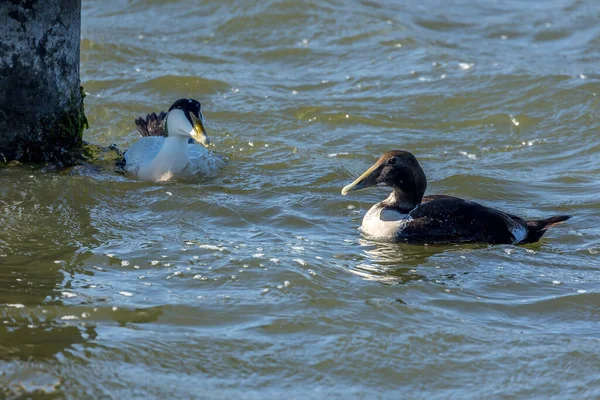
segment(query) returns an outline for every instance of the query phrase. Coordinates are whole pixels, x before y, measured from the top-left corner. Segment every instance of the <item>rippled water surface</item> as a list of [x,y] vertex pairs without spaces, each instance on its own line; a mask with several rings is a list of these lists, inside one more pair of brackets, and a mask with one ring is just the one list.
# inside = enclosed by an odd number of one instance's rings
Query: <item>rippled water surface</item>
[[[600,74],[600,6],[596,0],[497,0],[488,2],[424,0],[409,5],[398,1],[169,1],[83,0],[81,70],[90,127],[84,138],[91,142],[125,148],[137,139],[133,118],[167,108],[176,98],[191,97],[201,100],[214,150],[231,159],[217,179],[151,184],[113,173],[110,163],[98,170],[56,174],[29,167],[5,168],[0,175],[0,389],[0,397],[28,394],[36,398],[511,398],[600,398],[600,227]],[[429,179],[428,193],[459,195],[530,218],[568,213],[575,217],[548,232],[539,244],[524,246],[413,246],[372,243],[361,238],[357,229],[365,210],[388,194],[382,188],[342,198],[340,189],[364,171],[384,150],[407,149],[418,157]]]

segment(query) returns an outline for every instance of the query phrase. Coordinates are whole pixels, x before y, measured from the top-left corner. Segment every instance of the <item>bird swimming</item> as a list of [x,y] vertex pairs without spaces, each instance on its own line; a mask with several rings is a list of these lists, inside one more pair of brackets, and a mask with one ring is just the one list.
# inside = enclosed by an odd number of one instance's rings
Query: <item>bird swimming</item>
[[441,195],[424,196],[427,186],[426,176],[414,155],[406,151],[395,150],[384,153],[376,163],[353,182],[342,189],[342,195],[376,186],[387,186],[393,189],[392,193],[384,200],[372,206],[363,218],[361,230],[366,236],[380,240],[421,244],[479,243],[500,244],[524,244],[537,242],[549,228],[570,219],[570,215],[560,215],[538,220],[527,221],[519,217],[474,202],[451,196]]
[[124,154],[124,170],[142,180],[155,182],[166,181],[176,178],[195,175],[199,175],[208,178],[214,177],[226,163],[225,158],[207,149],[210,140],[206,132],[200,103],[193,99],[179,99],[172,104],[167,113],[162,112],[158,115],[154,113],[148,114],[146,118],[139,118],[135,120],[136,126],[141,136]]

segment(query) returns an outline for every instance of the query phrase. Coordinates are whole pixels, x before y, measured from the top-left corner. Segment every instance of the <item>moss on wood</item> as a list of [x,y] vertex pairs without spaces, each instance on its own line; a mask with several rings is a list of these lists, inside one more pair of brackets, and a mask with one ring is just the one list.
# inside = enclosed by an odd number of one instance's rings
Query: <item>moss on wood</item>
[[83,131],[89,127],[85,113],[83,99],[85,95],[81,86],[80,93],[73,94],[65,111],[58,115],[49,115],[39,118],[29,129],[29,135],[15,142],[11,154],[0,153],[0,162],[6,162],[12,159],[27,162],[40,162],[51,161],[55,162],[60,166],[66,166],[73,165],[84,159],[83,154]]

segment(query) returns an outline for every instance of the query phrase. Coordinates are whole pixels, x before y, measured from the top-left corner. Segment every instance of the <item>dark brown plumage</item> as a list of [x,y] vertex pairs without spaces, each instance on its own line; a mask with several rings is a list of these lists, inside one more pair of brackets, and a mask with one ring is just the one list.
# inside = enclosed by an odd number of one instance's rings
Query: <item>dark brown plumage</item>
[[[440,195],[424,196],[427,185],[426,177],[416,158],[411,153],[404,151],[388,151],[377,162],[362,175],[342,190],[342,194],[375,186],[387,186],[393,189],[392,194],[386,199],[372,207],[363,220],[363,228],[366,222],[371,235],[377,235],[379,229],[386,232],[382,235],[383,239],[414,243],[454,243],[475,242],[495,244],[521,244],[537,242],[549,228],[570,219],[569,215],[560,215],[544,219],[527,221],[519,217],[474,202],[451,196]],[[394,233],[391,237],[390,228]]]
[[167,114],[162,111],[158,115],[155,113],[151,113],[147,115],[145,119],[142,117],[135,119],[135,123],[137,128],[139,132],[142,137],[155,136],[167,136],[167,135],[163,127],[163,122]]
[[520,217],[470,201],[455,197],[440,195],[423,196],[422,202],[414,209],[409,214],[413,220],[402,232],[399,236],[399,240],[417,243],[432,243],[432,238],[437,243],[474,242],[496,244],[513,244],[517,239],[513,233],[514,229],[524,228],[524,239],[518,240],[518,244],[534,243],[538,241],[549,228],[569,219],[567,215],[552,217],[546,219],[526,221]]

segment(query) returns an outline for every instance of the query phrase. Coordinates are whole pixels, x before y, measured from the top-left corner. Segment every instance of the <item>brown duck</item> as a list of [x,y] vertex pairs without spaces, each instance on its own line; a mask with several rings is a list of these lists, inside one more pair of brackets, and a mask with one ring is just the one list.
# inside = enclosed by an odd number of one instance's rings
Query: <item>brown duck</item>
[[441,195],[424,196],[427,185],[425,174],[414,155],[406,151],[395,150],[384,153],[375,164],[353,182],[343,188],[342,195],[352,192],[376,186],[387,186],[393,189],[392,193],[384,200],[374,205],[363,218],[361,230],[365,235],[375,239],[420,244],[464,243],[473,242],[496,244],[523,244],[537,242],[549,228],[570,219],[570,215],[561,215],[538,220],[527,221],[519,217],[474,202],[451,196]]

